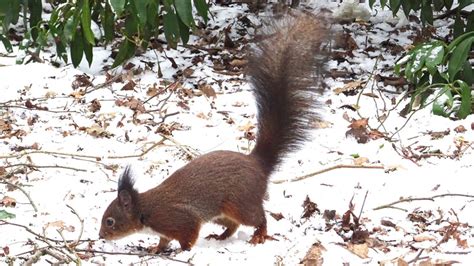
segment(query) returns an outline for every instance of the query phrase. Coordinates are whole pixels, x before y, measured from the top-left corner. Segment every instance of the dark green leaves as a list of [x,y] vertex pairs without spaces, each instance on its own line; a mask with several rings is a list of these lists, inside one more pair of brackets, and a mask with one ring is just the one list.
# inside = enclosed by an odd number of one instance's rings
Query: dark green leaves
[[457,38],[448,45],[441,41],[435,41],[420,45],[412,50],[396,64],[395,69],[397,74],[403,74],[407,80],[415,86],[415,92],[412,97],[410,111],[414,102],[420,102],[422,107],[429,99],[429,93],[437,91],[433,104],[433,114],[449,117],[454,116],[458,118],[463,119],[470,114],[474,106],[472,101],[471,92],[471,87],[474,82],[473,71],[471,65],[468,60],[469,54],[474,43],[474,31],[463,35]]
[[[114,63],[114,67],[119,65],[129,58],[134,55],[137,47],[147,48],[151,38],[157,38],[163,31],[169,47],[176,48],[179,41],[186,43],[189,39],[190,34],[196,26],[195,19],[193,15],[193,4],[199,16],[207,23],[209,10],[206,0],[114,0],[102,1],[88,0],[62,1],[62,5],[57,5],[56,1],[49,1],[54,7],[48,22],[42,20],[43,0],[0,0],[0,21],[3,27],[3,32],[6,32],[11,24],[16,24],[23,6],[29,14],[27,17],[30,27],[25,34],[27,45],[20,45],[20,49],[27,50],[33,47],[39,51],[53,40],[59,57],[66,61],[68,60],[67,47],[71,48],[69,54],[72,63],[76,68],[84,56],[91,65],[93,58],[93,48],[97,41],[107,43],[118,37],[122,37],[122,42],[119,47],[119,51]],[[100,36],[95,36],[92,27],[93,23],[102,28],[104,34],[101,39],[95,40]],[[12,46],[5,35],[0,35],[0,40],[8,51],[12,51]],[[27,42],[31,36],[34,42]]]

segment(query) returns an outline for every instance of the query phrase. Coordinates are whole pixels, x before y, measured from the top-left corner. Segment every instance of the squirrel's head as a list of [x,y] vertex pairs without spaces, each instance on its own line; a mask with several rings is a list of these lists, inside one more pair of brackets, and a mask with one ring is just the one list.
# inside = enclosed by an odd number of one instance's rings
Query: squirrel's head
[[113,200],[104,213],[102,219],[99,237],[108,240],[112,240],[121,238],[131,234],[142,229],[143,225],[140,220],[140,213],[138,203],[138,191],[133,187],[134,181],[130,175],[130,168],[127,166],[119,179],[118,186],[118,194],[117,198]]

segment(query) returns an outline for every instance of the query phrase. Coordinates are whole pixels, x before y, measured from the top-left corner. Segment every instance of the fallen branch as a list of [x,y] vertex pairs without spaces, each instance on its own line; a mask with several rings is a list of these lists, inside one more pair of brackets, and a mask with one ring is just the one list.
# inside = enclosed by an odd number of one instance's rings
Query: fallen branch
[[405,202],[420,201],[433,201],[437,198],[452,196],[463,197],[474,198],[474,195],[463,194],[455,193],[446,193],[444,194],[437,195],[430,197],[408,198],[404,198],[400,200],[398,200],[388,204],[382,205],[373,209],[374,210],[378,210],[386,208],[394,208],[394,205]]
[[141,257],[146,256],[152,256],[157,257],[175,262],[177,262],[189,265],[195,265],[189,262],[172,258],[159,254],[150,253],[144,252],[115,252],[105,251],[90,249],[75,249],[76,252],[81,252],[94,253],[108,255],[118,255],[139,256]]
[[313,176],[328,172],[337,169],[361,169],[359,168],[366,169],[384,169],[384,166],[378,165],[365,165],[367,166],[361,165],[349,165],[342,164],[334,166],[321,170],[302,176],[298,177],[288,180],[278,180],[272,181],[272,183],[277,184],[279,184],[287,182],[294,182],[306,179]]
[[[52,151],[36,150],[24,151],[16,154],[4,155],[0,156],[0,159],[16,158],[20,158],[27,155],[36,154],[46,154],[56,156],[62,156],[84,158],[99,160],[103,158],[108,159],[119,159],[126,158],[141,157],[143,156],[156,147],[164,143],[164,138],[143,152],[139,154],[132,155],[116,156],[108,156],[106,157],[89,155],[77,154],[61,152]],[[38,168],[63,168],[72,170],[83,171],[87,170],[78,169],[70,167],[58,166],[35,166]],[[170,138],[165,138],[168,139]]]
[[70,167],[66,166],[54,165],[38,165],[30,164],[20,163],[18,164],[13,164],[4,166],[4,168],[19,167],[26,167],[35,170],[41,168],[59,168],[69,170],[77,171],[82,172],[86,172],[87,170]]
[[20,186],[4,180],[0,180],[0,183],[3,184],[12,186],[20,190],[27,198],[30,203],[30,204],[33,208],[35,212],[38,212],[38,210],[34,202],[31,198],[29,194]]

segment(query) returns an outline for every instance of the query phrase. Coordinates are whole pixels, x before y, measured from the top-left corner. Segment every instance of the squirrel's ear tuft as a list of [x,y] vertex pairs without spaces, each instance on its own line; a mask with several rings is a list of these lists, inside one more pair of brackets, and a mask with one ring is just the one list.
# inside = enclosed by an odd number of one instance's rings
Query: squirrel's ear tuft
[[125,169],[121,175],[118,182],[118,193],[120,194],[121,191],[125,190],[130,192],[135,191],[134,186],[135,181],[132,176],[130,164],[125,167]]

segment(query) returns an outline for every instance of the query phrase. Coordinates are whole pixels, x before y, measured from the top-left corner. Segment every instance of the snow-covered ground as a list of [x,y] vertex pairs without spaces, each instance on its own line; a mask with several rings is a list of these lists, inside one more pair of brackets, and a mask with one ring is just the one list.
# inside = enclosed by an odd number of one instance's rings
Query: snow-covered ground
[[[22,263],[32,257],[36,250],[48,246],[58,256],[81,257],[84,264],[177,264],[188,263],[200,265],[295,265],[301,262],[314,243],[325,265],[398,265],[408,261],[455,262],[470,266],[474,260],[474,231],[471,224],[474,213],[472,174],[474,167],[474,115],[458,122],[432,115],[429,108],[417,111],[391,141],[381,138],[361,143],[347,133],[350,119],[369,118],[370,128],[378,128],[377,116],[386,115],[385,123],[378,131],[394,134],[407,120],[398,114],[408,101],[399,93],[379,92],[379,88],[396,92],[396,88],[369,80],[361,97],[337,94],[333,91],[351,81],[367,81],[372,73],[387,76],[399,55],[393,55],[381,43],[388,40],[403,48],[409,45],[418,25],[393,19],[389,11],[377,10],[366,24],[345,25],[358,47],[345,62],[329,61],[326,67],[350,73],[352,78],[324,78],[326,88],[320,99],[322,121],[302,150],[290,156],[273,176],[266,205],[269,233],[278,240],[255,246],[248,243],[254,228],[240,227],[236,234],[226,241],[204,240],[205,235],[222,232],[220,226],[207,223],[201,231],[199,239],[191,251],[178,251],[178,242],[171,242],[173,253],[160,256],[146,256],[145,249],[159,242],[157,235],[139,234],[112,242],[97,240],[103,211],[116,196],[117,179],[123,167],[131,164],[140,192],[154,187],[196,155],[223,149],[248,153],[254,142],[245,138],[247,131],[255,133],[255,105],[244,75],[221,75],[211,62],[227,56],[234,59],[243,52],[225,52],[211,56],[203,48],[194,54],[185,48],[166,51],[166,56],[175,60],[179,68],[172,68],[169,60],[159,54],[163,78],[157,78],[157,64],[146,66],[145,62],[157,63],[156,54],[150,51],[129,61],[136,65],[129,70],[119,69],[108,72],[114,76],[122,75],[121,80],[102,86],[108,79],[101,66],[111,65],[110,48],[94,48],[94,64],[90,68],[84,62],[78,70],[67,64],[57,68],[48,63],[49,53],[42,54],[46,62],[15,66],[15,57],[0,49],[0,210],[17,215],[0,223],[0,262]],[[210,33],[222,38],[221,29],[232,24],[232,38],[249,41],[253,36],[236,34],[237,30],[245,28],[242,17],[246,16],[254,23],[260,22],[241,5],[213,8],[214,20],[209,23],[219,26]],[[359,228],[349,228],[343,217],[350,208],[359,219]],[[310,218],[303,218],[306,197],[318,206]],[[349,242],[353,232],[363,233],[365,228],[368,234],[359,244]],[[64,248],[62,236],[67,240],[80,240],[73,253]],[[448,21],[441,21],[436,25],[439,35],[446,34]],[[334,169],[297,181],[292,179],[340,165]],[[412,202],[401,202],[375,210],[378,206],[413,197]],[[58,259],[44,254],[39,263],[54,262]],[[358,113],[342,106],[356,105],[360,107]],[[175,80],[176,71],[190,72]],[[131,90],[122,89],[131,81],[135,83]],[[325,3],[325,7],[334,9],[337,3]],[[401,104],[388,113],[400,99]],[[309,7],[322,8],[313,2]],[[81,86],[90,81],[93,86]]]

